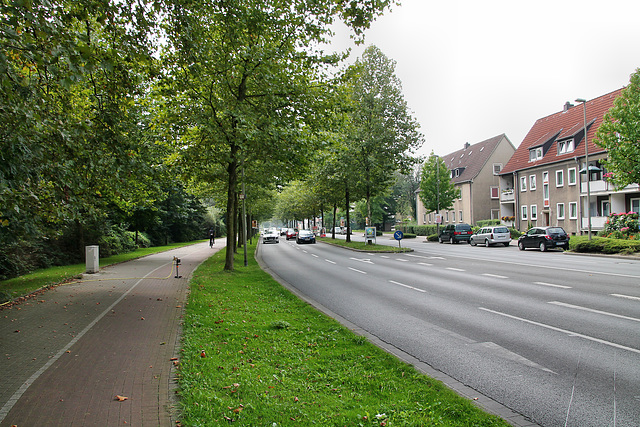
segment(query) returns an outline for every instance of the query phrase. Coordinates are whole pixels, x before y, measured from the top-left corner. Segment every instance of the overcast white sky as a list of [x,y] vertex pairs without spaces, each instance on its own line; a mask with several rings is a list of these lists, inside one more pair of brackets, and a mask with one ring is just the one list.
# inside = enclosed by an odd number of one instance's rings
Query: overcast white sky
[[[562,110],[564,103],[579,98],[593,99],[627,85],[631,74],[640,66],[640,1],[636,0],[539,0],[526,2],[514,0],[402,0],[402,6],[396,6],[375,22],[366,34],[365,46],[353,48],[352,58],[359,57],[366,46],[373,44],[379,47],[386,56],[396,61],[396,74],[402,82],[405,98],[425,137],[425,143],[419,154],[427,155],[433,150],[436,154],[444,155],[462,148],[465,141],[473,144],[503,133],[518,147],[531,127],[537,119]],[[339,31],[333,44],[339,49],[352,45],[346,31]]]

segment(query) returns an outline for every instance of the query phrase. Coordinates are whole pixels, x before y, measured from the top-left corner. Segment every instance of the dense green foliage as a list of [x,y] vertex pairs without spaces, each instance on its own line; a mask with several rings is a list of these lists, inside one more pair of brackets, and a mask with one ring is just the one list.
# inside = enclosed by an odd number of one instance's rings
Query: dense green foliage
[[436,426],[506,426],[507,422],[483,412],[470,401],[457,395],[439,382],[419,373],[411,366],[400,361],[311,307],[286,290],[258,267],[252,258],[249,267],[231,272],[222,271],[224,254],[218,253],[200,266],[194,274],[184,324],[183,350],[179,365],[179,377],[182,425],[221,425],[232,424],[258,426],[320,425],[325,426]]
[[622,188],[631,184],[640,184],[640,67],[631,76],[629,85],[622,91],[621,95],[614,100],[614,105],[605,115],[602,123],[597,132],[595,143],[607,149],[607,158],[604,162],[609,172],[608,179],[617,186]]
[[431,153],[431,154],[423,166],[421,176],[419,196],[427,212],[436,212],[451,209],[453,203],[460,195],[460,190],[454,186],[450,176],[450,172],[442,158]]
[[571,236],[569,244],[569,249],[574,252],[591,253],[618,254],[629,254],[637,252],[640,252],[640,240],[631,240],[600,237],[595,237],[589,240],[587,236]]

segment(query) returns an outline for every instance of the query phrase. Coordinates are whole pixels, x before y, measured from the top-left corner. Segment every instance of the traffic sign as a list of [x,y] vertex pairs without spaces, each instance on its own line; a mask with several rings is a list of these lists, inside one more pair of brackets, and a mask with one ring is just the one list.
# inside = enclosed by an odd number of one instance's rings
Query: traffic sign
[[399,241],[403,239],[403,232],[399,230],[397,230],[396,232],[395,230],[394,236],[395,240],[397,240]]

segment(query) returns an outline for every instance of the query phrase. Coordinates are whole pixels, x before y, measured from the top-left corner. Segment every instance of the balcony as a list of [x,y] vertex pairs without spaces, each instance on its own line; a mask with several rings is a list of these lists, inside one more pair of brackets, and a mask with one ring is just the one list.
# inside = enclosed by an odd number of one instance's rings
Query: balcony
[[503,190],[501,194],[501,202],[511,202],[515,201],[515,194],[513,189],[509,189],[511,190]]
[[[604,229],[605,223],[607,219],[607,217],[597,217],[593,216],[595,217],[591,217],[591,225],[592,231],[594,230],[598,231]],[[582,228],[585,232],[588,228],[588,218],[584,217],[582,219]]]
[[[635,192],[640,191],[640,187],[636,184],[632,184],[621,189],[617,189],[610,183],[604,180],[590,181],[590,191],[592,194],[603,193],[628,192]],[[581,186],[581,193],[586,195],[587,191],[587,183],[582,181]]]

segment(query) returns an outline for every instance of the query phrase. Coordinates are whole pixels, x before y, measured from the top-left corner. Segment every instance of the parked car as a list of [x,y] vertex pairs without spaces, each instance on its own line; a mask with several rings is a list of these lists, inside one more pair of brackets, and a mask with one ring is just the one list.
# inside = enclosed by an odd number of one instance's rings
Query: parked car
[[489,226],[487,227],[483,227],[470,237],[469,243],[473,246],[480,244],[484,245],[488,247],[495,244],[501,244],[505,246],[509,246],[511,241],[510,231],[506,226]]
[[276,231],[272,230],[268,230],[262,233],[262,242],[265,243],[279,243],[279,235]]
[[312,231],[308,230],[300,230],[297,235],[296,238],[296,243],[300,244],[301,243],[316,243],[316,239],[314,234]]
[[523,251],[527,248],[538,248],[543,252],[551,248],[558,248],[569,249],[569,237],[562,227],[552,226],[545,227],[532,227],[527,233],[522,235],[518,240],[518,248]]
[[341,234],[339,235],[346,234],[346,227],[335,227],[334,230],[335,234]]
[[473,233],[470,225],[465,223],[461,223],[459,224],[449,224],[444,227],[440,232],[438,239],[440,243],[447,241],[453,244],[458,242],[463,241],[469,242],[470,238]]
[[297,235],[297,230],[292,228],[288,228],[286,232],[286,240],[295,239]]

